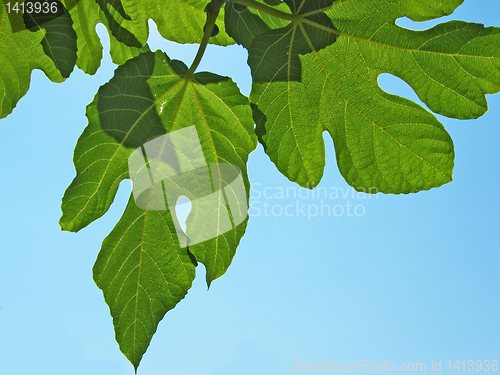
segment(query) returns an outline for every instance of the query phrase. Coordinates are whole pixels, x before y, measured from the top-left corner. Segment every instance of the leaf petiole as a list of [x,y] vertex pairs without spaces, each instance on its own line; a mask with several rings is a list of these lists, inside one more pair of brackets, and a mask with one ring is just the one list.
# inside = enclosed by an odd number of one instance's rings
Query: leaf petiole
[[195,58],[186,75],[186,78],[190,79],[200,63],[207,46],[209,40],[212,34],[221,6],[225,3],[231,1],[245,6],[250,7],[276,17],[294,22],[300,22],[303,17],[283,12],[261,3],[254,0],[213,0],[206,6],[207,17],[207,21],[205,25],[204,34],[199,49]]
[[186,75],[186,78],[191,79],[195,71],[200,63],[207,46],[209,40],[212,34],[218,15],[221,6],[216,6],[210,7],[213,2],[208,4],[207,8],[207,20],[204,31],[204,34],[198,50],[197,54]]

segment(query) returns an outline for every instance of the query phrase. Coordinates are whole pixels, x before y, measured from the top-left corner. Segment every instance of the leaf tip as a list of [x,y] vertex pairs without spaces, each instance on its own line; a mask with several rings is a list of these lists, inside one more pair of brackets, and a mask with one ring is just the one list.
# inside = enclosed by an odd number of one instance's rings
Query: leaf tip
[[317,186],[320,182],[321,179],[317,179],[313,180],[311,178],[307,178],[306,180],[301,179],[297,179],[297,181],[293,180],[290,180],[293,182],[297,182],[301,188],[306,188],[304,189],[312,190],[317,187]]

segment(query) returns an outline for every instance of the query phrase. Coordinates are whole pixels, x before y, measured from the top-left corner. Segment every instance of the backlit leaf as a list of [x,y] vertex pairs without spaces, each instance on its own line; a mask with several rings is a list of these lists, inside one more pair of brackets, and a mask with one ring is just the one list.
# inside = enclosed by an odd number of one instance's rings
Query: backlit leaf
[[451,13],[464,0],[422,1],[394,0],[382,2],[367,0],[285,0],[291,12],[290,24],[281,28],[264,31],[263,22],[252,16],[255,24],[260,24],[259,35],[251,34],[241,26],[241,18],[226,19],[233,38],[243,43],[249,50],[248,62],[252,70],[253,84],[250,99],[254,105],[254,118],[257,124],[257,133],[269,156],[281,172],[300,185],[311,188],[319,184],[324,168],[324,152],[323,132],[328,132],[333,137],[339,170],[348,183],[358,190],[391,193],[409,193],[440,186],[452,180],[454,153],[452,140],[434,115],[413,102],[384,92],[378,85],[377,78],[381,73],[390,73],[405,80],[432,111],[446,116],[464,119],[480,117],[487,109],[485,95],[500,91],[500,29],[457,21],[448,22],[424,31],[412,31],[397,26],[394,21],[403,16],[419,21],[437,18]]
[[50,57],[44,51],[43,42],[46,49],[48,45],[45,32],[42,27],[35,26],[33,31],[27,30],[21,13],[9,12],[4,1],[0,0],[0,119],[11,113],[20,98],[25,95],[29,87],[32,69],[39,69],[43,71],[49,79],[55,82],[61,82],[65,80],[63,74],[68,74],[69,67],[62,72],[58,68],[54,62],[55,56]]
[[[142,47],[145,43],[140,43],[126,28],[115,20],[114,16],[119,18],[119,13],[113,9],[114,1],[108,6],[107,2],[101,1],[98,3],[94,0],[79,0],[70,7],[68,6],[77,36],[78,50],[78,55],[77,66],[85,72],[89,74],[95,74],[101,63],[103,47],[96,31],[96,25],[102,23],[108,30],[110,41],[110,54],[113,62],[119,65],[147,50],[147,47]],[[128,45],[118,41],[116,35],[122,38],[130,44]]]
[[[209,1],[205,0],[121,0],[124,12],[129,18],[126,22],[128,30],[143,44],[146,42],[148,35],[148,20],[151,19],[156,23],[159,33],[166,39],[180,43],[200,43],[203,35],[203,28],[206,22],[207,17],[204,11]],[[224,9],[221,9],[216,26],[222,31],[215,37],[210,39],[210,43],[220,45],[227,45],[235,43],[224,30]],[[120,0],[113,0],[114,3],[120,2]],[[125,42],[123,39],[118,38],[120,41]]]
[[[248,205],[249,185],[246,169],[248,154],[254,150],[257,144],[249,103],[231,79],[208,73],[198,73],[189,79],[187,67],[181,62],[169,59],[163,52],[143,53],[118,68],[110,81],[99,89],[94,100],[87,108],[88,126],[81,136],[75,149],[74,161],[77,175],[65,193],[62,204],[63,215],[60,222],[62,230],[78,231],[104,214],[112,203],[120,182],[129,177],[129,158],[136,149],[159,137],[195,126],[206,164],[217,163],[237,166],[241,172],[245,199]],[[122,218],[104,242],[94,268],[94,279],[103,292],[113,317],[117,340],[123,353],[137,367],[161,318],[184,297],[193,282],[196,260],[206,266],[208,285],[227,271],[249,219],[236,220],[238,214],[231,205],[231,219],[234,223],[229,231],[218,230],[214,237],[196,243],[196,236],[201,226],[211,224],[199,216],[199,201],[192,201],[193,208],[187,220],[187,233],[193,245],[183,247],[176,231],[176,222],[169,210],[141,209],[131,196]],[[211,179],[205,181],[210,188]],[[216,180],[212,171],[213,185]]]
[[[66,78],[71,74],[77,59],[76,52],[77,51],[76,34],[73,28],[73,23],[69,13],[60,1],[52,1],[51,6],[57,11],[53,13],[49,12],[46,14],[42,12],[38,13],[28,13],[29,6],[26,4],[26,11],[23,15],[24,24],[28,30],[35,32],[41,30],[45,30],[45,36],[41,42],[45,54],[51,58],[62,75]],[[40,1],[29,4],[44,4]]]

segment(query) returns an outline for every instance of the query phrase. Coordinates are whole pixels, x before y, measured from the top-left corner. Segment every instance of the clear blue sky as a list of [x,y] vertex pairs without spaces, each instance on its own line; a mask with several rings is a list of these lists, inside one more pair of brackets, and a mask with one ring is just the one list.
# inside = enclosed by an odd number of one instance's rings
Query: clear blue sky
[[[284,375],[297,373],[294,364],[335,362],[410,363],[426,363],[428,372],[432,363],[441,360],[444,373],[450,360],[500,360],[500,245],[498,187],[500,183],[500,95],[488,96],[490,110],[479,120],[461,121],[439,117],[454,140],[456,155],[454,181],[444,187],[415,195],[356,197],[337,170],[332,140],[326,138],[326,170],[320,186],[339,193],[337,200],[329,197],[322,203],[345,208],[343,216],[275,217],[287,204],[311,206],[321,206],[320,198],[310,197],[282,199],[272,196],[282,189],[300,190],[279,173],[260,147],[250,155],[249,174],[254,187],[248,230],[227,273],[206,290],[203,266],[198,267],[196,281],[185,299],[162,322],[137,372],[141,375]],[[59,231],[60,199],[75,174],[72,159],[74,144],[87,124],[84,112],[100,86],[112,77],[114,67],[107,54],[101,68],[94,77],[76,70],[65,84],[50,83],[40,71],[33,72],[31,89],[8,118],[0,120],[1,157],[0,216],[0,372],[11,375],[118,375],[133,374],[133,369],[116,345],[110,312],[92,278],[92,268],[101,243],[120,217],[130,193],[130,182],[123,182],[109,213],[77,234]],[[250,89],[250,74],[242,47],[210,47],[199,69],[232,76],[246,95]],[[500,26],[500,3],[496,0],[468,0],[449,18]],[[197,46],[179,46],[163,41],[154,30],[149,45],[189,64],[196,53]],[[396,78],[384,76],[379,79],[384,90],[420,102],[409,87]],[[411,28],[426,28],[438,22],[416,24],[404,20],[399,24]],[[107,45],[102,25],[97,30]],[[264,204],[269,205],[267,218],[264,213]],[[352,204],[350,217],[345,209]]]

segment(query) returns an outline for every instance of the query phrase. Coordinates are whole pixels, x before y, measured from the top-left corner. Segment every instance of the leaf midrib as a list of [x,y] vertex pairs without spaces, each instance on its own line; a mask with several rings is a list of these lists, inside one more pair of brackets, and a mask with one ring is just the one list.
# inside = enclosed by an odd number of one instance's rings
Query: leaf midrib
[[[389,44],[386,44],[368,39],[359,37],[336,30],[324,25],[318,24],[317,22],[304,18],[295,22],[299,24],[305,23],[336,35],[341,36],[358,41],[369,44],[375,45],[381,47],[412,53],[425,53],[433,55],[441,56],[454,57],[470,57],[488,59],[500,59],[500,57],[492,56],[480,56],[470,55],[458,53],[449,53],[423,50],[419,49],[401,47]],[[446,34],[441,34],[435,37],[440,37],[449,33],[444,33]],[[422,45],[424,45],[429,41],[425,41],[427,42]],[[470,41],[466,42],[470,44]]]
[[[294,13],[289,17],[282,17],[282,19],[286,19],[295,24],[305,23],[320,29],[336,35],[352,39],[382,47],[389,48],[412,53],[418,52],[423,53],[428,53],[434,55],[449,56],[468,57],[485,58],[487,59],[500,58],[495,56],[480,56],[466,55],[458,53],[448,53],[424,50],[412,48],[406,48],[374,41],[370,39],[359,37],[336,30],[324,25],[322,25],[308,18],[308,16],[319,14],[354,0],[346,0],[337,2],[329,6],[313,11],[302,14]],[[305,0],[303,0],[299,8],[299,12],[305,1]],[[266,9],[261,10],[271,15],[275,15],[270,12],[266,12]],[[447,33],[436,36],[439,37],[448,34]],[[387,22],[381,26],[389,24]],[[274,8],[268,8],[274,10]]]

